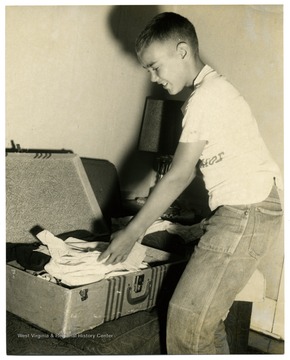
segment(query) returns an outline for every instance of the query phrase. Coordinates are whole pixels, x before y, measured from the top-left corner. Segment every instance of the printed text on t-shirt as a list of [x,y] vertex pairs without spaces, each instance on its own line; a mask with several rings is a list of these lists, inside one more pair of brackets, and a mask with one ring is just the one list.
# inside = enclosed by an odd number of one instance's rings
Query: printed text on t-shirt
[[223,160],[224,152],[222,152],[210,158],[202,159],[201,161],[200,168],[202,168],[210,166]]

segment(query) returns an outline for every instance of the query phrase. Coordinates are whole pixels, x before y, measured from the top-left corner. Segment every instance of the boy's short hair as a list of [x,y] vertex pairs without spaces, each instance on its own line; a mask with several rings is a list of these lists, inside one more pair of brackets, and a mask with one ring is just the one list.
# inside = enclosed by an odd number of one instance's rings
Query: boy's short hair
[[188,43],[192,48],[196,52],[198,52],[198,40],[195,29],[192,23],[186,18],[178,14],[171,12],[164,12],[154,17],[147,25],[137,38],[135,43],[135,47],[136,53],[139,53],[142,49],[147,47],[154,41],[165,41],[171,39],[175,40],[178,42],[183,41]]

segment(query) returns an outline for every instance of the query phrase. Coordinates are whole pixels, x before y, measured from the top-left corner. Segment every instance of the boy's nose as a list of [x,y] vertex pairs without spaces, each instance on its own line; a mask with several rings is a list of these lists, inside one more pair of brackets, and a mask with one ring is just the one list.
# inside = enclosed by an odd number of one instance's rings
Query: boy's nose
[[151,82],[157,82],[158,78],[158,76],[153,72],[151,72]]

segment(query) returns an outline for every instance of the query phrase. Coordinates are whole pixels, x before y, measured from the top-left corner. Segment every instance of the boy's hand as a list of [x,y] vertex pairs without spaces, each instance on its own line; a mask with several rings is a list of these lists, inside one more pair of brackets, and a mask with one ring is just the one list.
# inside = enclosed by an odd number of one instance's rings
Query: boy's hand
[[113,265],[126,260],[132,249],[137,239],[132,238],[127,234],[125,230],[120,231],[116,232],[111,235],[111,241],[107,249],[99,256],[97,261],[99,262],[107,258],[107,260],[103,263],[106,265],[112,264]]

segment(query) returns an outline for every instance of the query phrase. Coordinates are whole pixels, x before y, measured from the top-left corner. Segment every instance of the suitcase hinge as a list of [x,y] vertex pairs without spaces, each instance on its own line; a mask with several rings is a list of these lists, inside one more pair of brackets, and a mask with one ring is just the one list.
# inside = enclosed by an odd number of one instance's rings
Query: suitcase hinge
[[81,301],[85,301],[88,297],[88,289],[83,289],[79,292],[81,299]]

